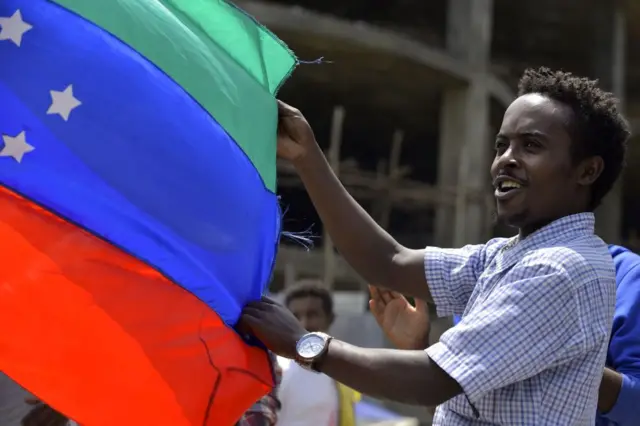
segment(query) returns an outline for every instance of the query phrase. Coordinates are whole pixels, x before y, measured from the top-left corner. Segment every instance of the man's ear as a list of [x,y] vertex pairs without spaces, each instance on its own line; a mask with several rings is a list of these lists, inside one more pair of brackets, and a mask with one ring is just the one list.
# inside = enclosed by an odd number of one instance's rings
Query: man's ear
[[579,167],[578,184],[584,186],[589,186],[593,184],[600,176],[604,169],[604,162],[601,156],[595,156],[582,160]]

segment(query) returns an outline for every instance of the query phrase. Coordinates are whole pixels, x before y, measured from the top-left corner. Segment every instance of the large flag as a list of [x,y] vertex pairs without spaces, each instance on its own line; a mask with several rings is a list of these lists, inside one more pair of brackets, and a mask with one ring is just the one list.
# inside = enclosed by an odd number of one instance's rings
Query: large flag
[[270,278],[280,233],[280,213],[275,190],[275,163],[277,112],[275,93],[297,63],[293,54],[274,36],[237,8],[222,0],[0,0],[0,334],[0,369],[41,399],[83,425],[200,426],[233,424],[247,407],[270,389],[274,380],[265,350],[246,345],[233,329],[244,303],[260,297]]

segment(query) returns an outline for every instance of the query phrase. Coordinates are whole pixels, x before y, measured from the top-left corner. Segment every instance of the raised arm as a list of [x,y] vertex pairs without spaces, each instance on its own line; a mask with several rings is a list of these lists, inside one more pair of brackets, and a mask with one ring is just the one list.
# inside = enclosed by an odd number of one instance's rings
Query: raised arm
[[346,190],[332,170],[317,144],[312,130],[301,112],[281,102],[279,106],[278,153],[281,157],[291,161],[303,182],[311,199],[336,247],[354,269],[367,280],[374,281],[380,286],[425,299],[431,300],[424,272],[423,252],[419,250],[411,250],[401,245],[374,221]]

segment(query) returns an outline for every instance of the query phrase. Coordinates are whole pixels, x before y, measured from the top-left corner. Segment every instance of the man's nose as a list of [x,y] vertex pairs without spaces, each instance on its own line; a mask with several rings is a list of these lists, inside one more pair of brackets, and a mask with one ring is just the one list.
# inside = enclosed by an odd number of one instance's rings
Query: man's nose
[[304,316],[299,319],[299,320],[301,324],[305,329],[308,328],[309,324],[308,317]]
[[498,159],[497,164],[499,169],[513,167],[518,167],[519,162],[518,154],[512,145],[502,153]]

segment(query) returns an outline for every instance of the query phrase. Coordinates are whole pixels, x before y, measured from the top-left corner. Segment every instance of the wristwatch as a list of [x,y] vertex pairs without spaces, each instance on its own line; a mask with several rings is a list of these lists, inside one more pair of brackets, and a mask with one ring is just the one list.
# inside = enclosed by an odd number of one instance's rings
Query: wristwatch
[[312,332],[304,335],[299,339],[296,345],[296,356],[295,361],[302,367],[312,371],[319,372],[317,365],[328,350],[329,344],[332,339],[332,337],[324,333],[318,332]]

